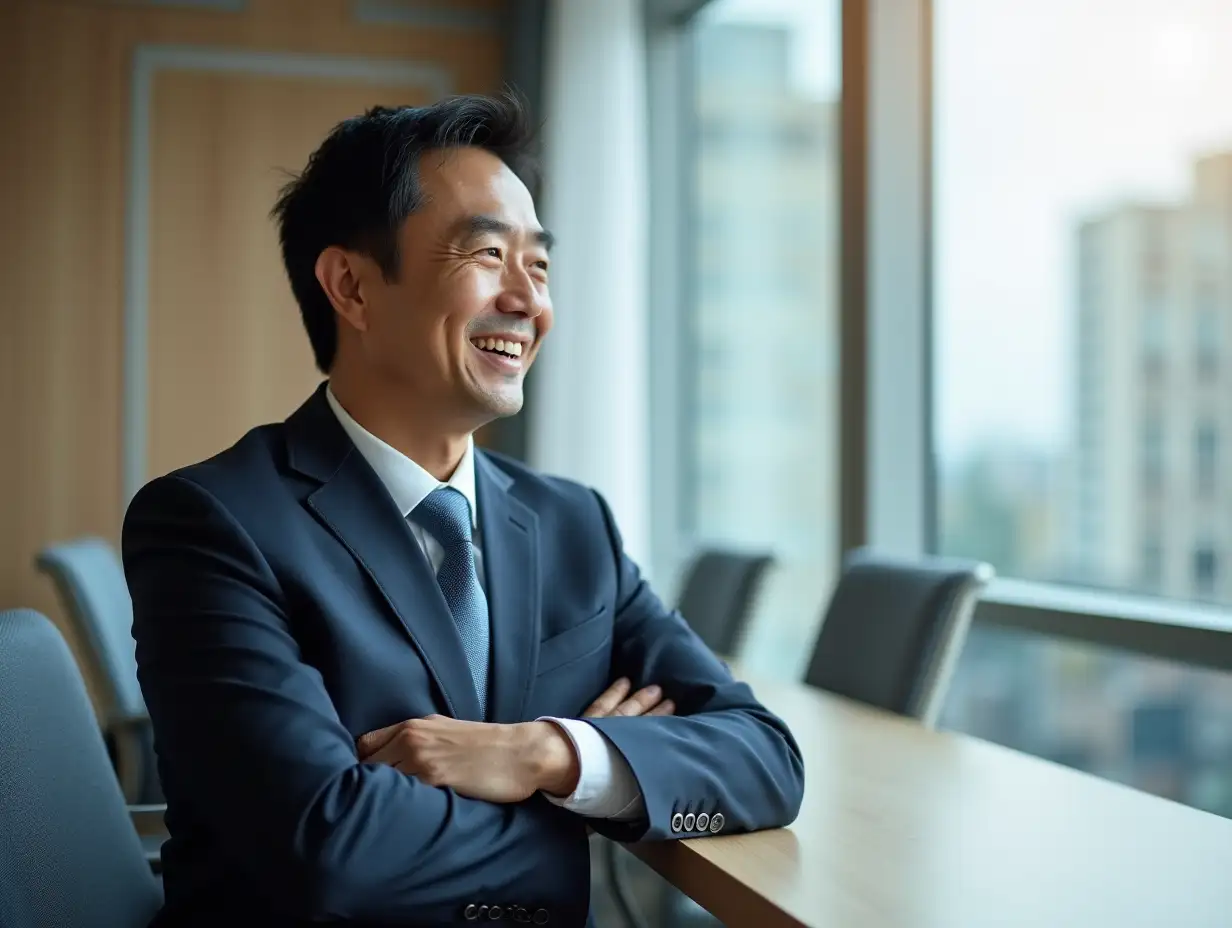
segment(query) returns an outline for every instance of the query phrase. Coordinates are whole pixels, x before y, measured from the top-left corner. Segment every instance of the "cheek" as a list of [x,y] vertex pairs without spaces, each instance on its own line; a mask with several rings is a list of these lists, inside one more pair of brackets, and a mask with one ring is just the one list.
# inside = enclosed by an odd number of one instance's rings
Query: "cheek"
[[481,316],[497,299],[501,292],[500,274],[481,267],[474,267],[448,281],[435,295],[434,311],[443,319],[449,320],[450,324],[464,326],[477,316]]
[[551,300],[545,296],[542,302],[542,307],[538,316],[535,321],[537,331],[541,340],[551,329],[554,322],[554,313]]

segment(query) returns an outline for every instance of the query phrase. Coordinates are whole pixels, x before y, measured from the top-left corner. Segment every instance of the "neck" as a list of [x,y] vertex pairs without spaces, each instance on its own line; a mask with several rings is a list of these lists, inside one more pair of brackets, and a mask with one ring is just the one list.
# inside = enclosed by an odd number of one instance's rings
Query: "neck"
[[409,403],[400,397],[391,398],[389,392],[370,389],[334,373],[330,379],[330,388],[338,401],[351,417],[365,429],[409,458],[438,480],[445,482],[453,475],[466,450],[472,434],[471,430],[442,423],[439,414],[434,416],[420,404]]

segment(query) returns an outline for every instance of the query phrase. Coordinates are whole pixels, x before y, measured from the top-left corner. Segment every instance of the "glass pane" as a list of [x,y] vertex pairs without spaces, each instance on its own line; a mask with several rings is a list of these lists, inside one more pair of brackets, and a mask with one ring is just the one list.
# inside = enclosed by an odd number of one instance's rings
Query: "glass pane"
[[935,357],[940,546],[948,553],[986,557],[1004,574],[1224,602],[1232,600],[1232,471],[1223,460],[1232,424],[1232,367],[1223,357],[1232,309],[1232,104],[1232,3],[1222,0],[936,0]]
[[763,589],[768,598],[743,652],[747,664],[778,670],[797,665],[814,636],[836,554],[837,381],[836,266],[839,27],[837,0],[714,0],[691,24],[693,93],[691,293],[680,364],[685,439],[679,480],[681,535],[690,551],[716,546],[773,553],[779,566]]
[[947,699],[942,725],[1228,817],[1232,817],[1232,675],[979,625],[972,629]]

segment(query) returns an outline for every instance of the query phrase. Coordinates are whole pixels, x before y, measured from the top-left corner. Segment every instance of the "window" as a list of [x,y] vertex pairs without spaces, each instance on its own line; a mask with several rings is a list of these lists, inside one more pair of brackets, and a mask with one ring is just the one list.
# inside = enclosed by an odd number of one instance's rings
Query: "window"
[[806,659],[837,560],[837,362],[836,343],[837,109],[840,78],[838,0],[764,3],[757,0],[714,0],[688,23],[691,72],[682,76],[687,139],[685,289],[673,375],[678,409],[675,506],[660,509],[660,518],[675,518],[672,564],[656,564],[656,573],[679,578],[690,557],[707,546],[765,550],[775,556],[777,569],[767,581],[766,596],[742,659],[780,673]]
[[1209,598],[1216,592],[1218,577],[1218,561],[1216,552],[1210,544],[1201,544],[1195,548],[1192,561],[1193,587],[1194,595],[1199,598]]
[[1199,380],[1203,382],[1209,382],[1213,380],[1218,371],[1221,352],[1222,326],[1218,296],[1218,286],[1210,276],[1204,275],[1198,284],[1195,305],[1195,325],[1196,357],[1195,364]]
[[1216,491],[1218,437],[1214,424],[1204,423],[1197,428],[1195,435],[1195,456],[1196,464],[1195,483],[1197,495],[1201,498],[1208,499],[1214,496]]
[[1162,585],[1164,568],[1163,559],[1163,546],[1158,532],[1151,532],[1142,543],[1141,550],[1141,573],[1144,586],[1152,590],[1158,589]]
[[[1225,0],[1146,0],[1128,5],[1119,0],[936,0],[934,7],[934,254],[933,309],[937,543],[942,551],[985,556],[1005,576],[1223,601],[1232,591],[1217,574],[1216,547],[1198,571],[1193,539],[1232,534],[1232,507],[1193,505],[1221,489],[1217,424],[1232,416],[1232,392],[1212,384],[1232,303],[1232,108],[1219,103],[1232,80],[1232,5]],[[989,469],[1006,468],[1008,458],[1050,476],[1041,482],[988,481]],[[1162,550],[1147,556],[1142,533],[1158,516]],[[1016,527],[1031,519],[1049,529],[1029,532]],[[971,512],[985,514],[978,533],[972,531]],[[1178,565],[1159,581],[1156,563]]]
[[1149,495],[1157,495],[1163,487],[1165,467],[1164,431],[1162,422],[1156,415],[1148,415],[1141,427],[1139,462],[1142,491]]
[[1232,5],[1223,0],[1038,0],[933,0],[933,452],[937,464],[935,545],[943,552],[989,559],[1003,577],[1100,588],[1095,594],[1003,582],[989,593],[994,605],[977,614],[949,694],[942,724],[1232,818],[1232,675],[982,623],[981,617],[1053,630],[1074,619],[1075,634],[1131,642],[1133,621],[1112,618],[1118,608],[1148,625],[1179,654],[1200,655],[1211,643],[1162,630],[1165,619],[1222,622],[1218,610],[1163,599],[1232,605],[1232,585],[1223,578],[1223,555],[1232,533],[1232,508],[1222,500],[1222,432],[1232,417],[1232,395],[1221,382],[1222,342],[1232,309],[1232,110],[1218,103],[1220,88],[1232,83]]
[[1156,378],[1162,373],[1166,354],[1167,318],[1163,302],[1156,293],[1154,297],[1146,300],[1142,309],[1141,324],[1141,355],[1144,375],[1151,378]]

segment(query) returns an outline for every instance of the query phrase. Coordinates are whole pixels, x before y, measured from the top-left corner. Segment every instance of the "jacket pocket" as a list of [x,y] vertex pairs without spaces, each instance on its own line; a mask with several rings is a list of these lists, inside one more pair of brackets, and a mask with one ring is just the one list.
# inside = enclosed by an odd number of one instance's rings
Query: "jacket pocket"
[[537,675],[542,675],[573,661],[587,656],[600,649],[611,639],[613,629],[606,606],[593,616],[540,642]]

